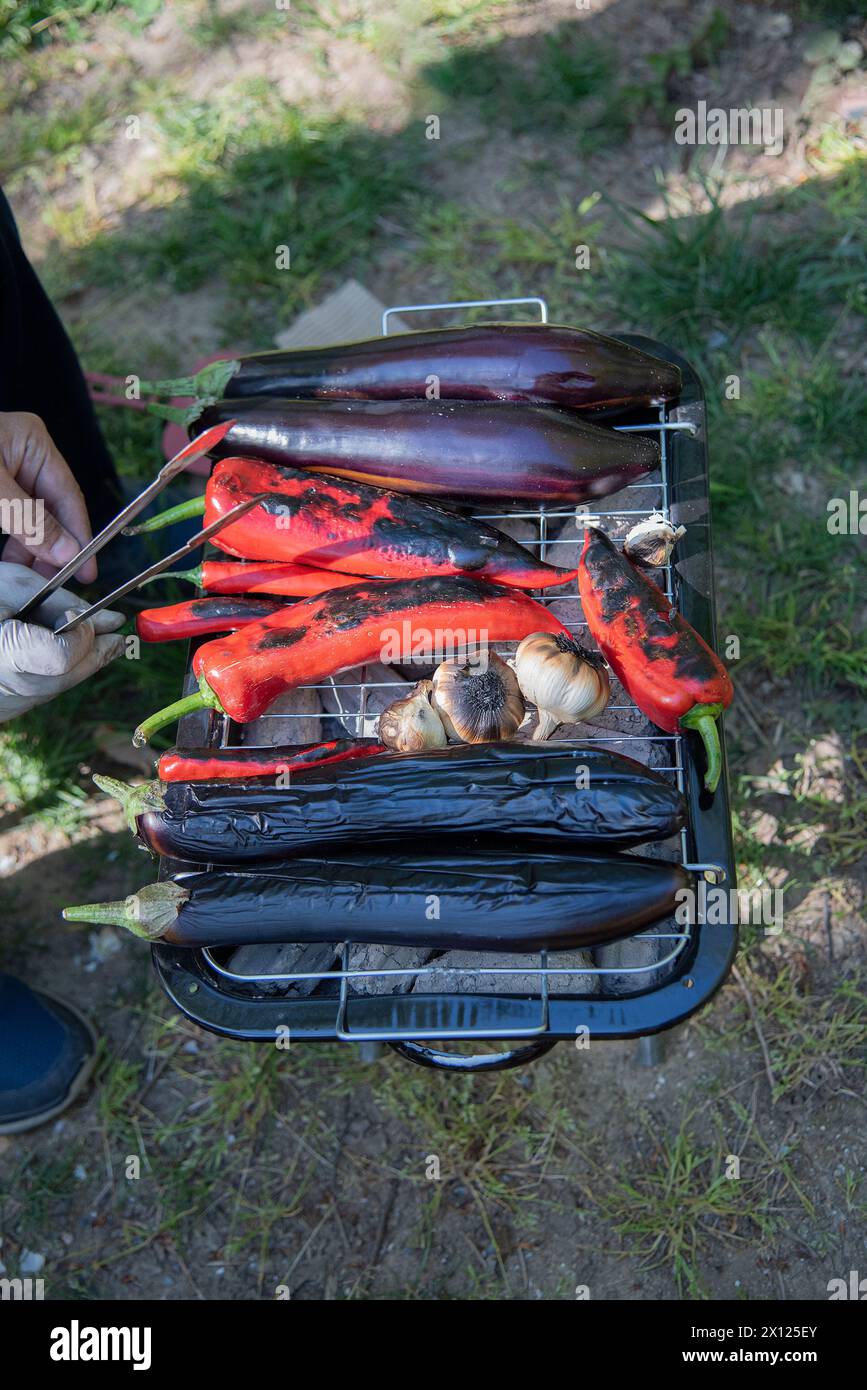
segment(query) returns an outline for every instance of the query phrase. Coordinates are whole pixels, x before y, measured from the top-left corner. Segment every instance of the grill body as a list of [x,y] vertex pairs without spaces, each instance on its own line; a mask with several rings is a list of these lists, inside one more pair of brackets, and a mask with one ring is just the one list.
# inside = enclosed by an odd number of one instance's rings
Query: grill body
[[[388,1043],[414,1062],[458,1070],[488,1070],[532,1060],[557,1042],[588,1031],[593,1038],[624,1039],[654,1034],[680,1023],[707,1002],[728,974],[737,944],[737,926],[668,921],[638,934],[644,958],[637,965],[609,959],[581,973],[594,978],[593,995],[567,995],[551,992],[558,968],[557,953],[540,953],[535,964],[509,967],[509,961],[474,971],[479,987],[475,992],[424,992],[425,974],[444,975],[439,965],[373,971],[359,967],[351,941],[343,943],[337,965],[320,974],[241,976],[229,968],[224,954],[156,945],[152,950],[158,978],[170,999],[194,1022],[222,1035],[248,1041],[270,1041],[287,1029],[292,1040]],[[677,364],[683,373],[683,392],[675,407],[616,419],[617,426],[650,432],[661,444],[661,468],[648,478],[580,510],[600,519],[618,537],[655,509],[687,528],[667,569],[654,575],[686,618],[713,648],[716,644],[705,409],[700,380],[685,359],[657,341],[623,333],[623,339]],[[702,791],[703,755],[698,739],[662,733],[641,717],[615,681],[604,729],[587,729],[575,742],[596,741],[646,761],[679,784],[688,804],[688,825],[658,852],[692,867],[696,875],[731,890],[735,881],[723,729],[724,774],[713,798]],[[575,509],[481,514],[494,525],[518,521],[533,529],[533,541],[523,541],[551,563],[574,566],[574,546],[581,541],[581,523]],[[228,746],[241,741],[241,732],[224,716],[202,710],[180,721],[177,746]],[[364,669],[331,691],[339,709],[351,691],[356,727],[345,717],[350,732],[361,734],[371,687]],[[535,594],[581,637],[584,627],[575,585]],[[432,1043],[453,1040],[502,1039],[523,1044],[500,1054],[463,1055],[438,1052]],[[520,992],[490,992],[493,978],[521,975]],[[293,742],[291,715],[274,715],[282,721],[279,741]],[[375,976],[380,993],[358,993],[358,984]],[[417,977],[414,992],[399,992],[396,987],[407,974]],[[303,979],[313,991],[301,997],[290,990]],[[196,687],[188,666],[185,694]],[[289,993],[274,996],[274,985],[289,987]],[[516,644],[496,648],[506,657]],[[163,875],[184,867],[167,863]],[[528,993],[528,975],[538,986]],[[466,979],[467,967],[453,970]]]

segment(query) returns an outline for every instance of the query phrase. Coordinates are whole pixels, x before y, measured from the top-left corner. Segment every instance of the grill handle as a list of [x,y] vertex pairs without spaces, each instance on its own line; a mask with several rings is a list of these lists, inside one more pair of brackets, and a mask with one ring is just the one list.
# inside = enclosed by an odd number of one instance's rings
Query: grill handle
[[529,1064],[547,1053],[556,1045],[557,1039],[541,1038],[521,1047],[500,1053],[469,1055],[438,1050],[413,1041],[395,1041],[388,1044],[393,1050],[405,1059],[424,1067],[462,1073],[489,1072],[509,1069]]

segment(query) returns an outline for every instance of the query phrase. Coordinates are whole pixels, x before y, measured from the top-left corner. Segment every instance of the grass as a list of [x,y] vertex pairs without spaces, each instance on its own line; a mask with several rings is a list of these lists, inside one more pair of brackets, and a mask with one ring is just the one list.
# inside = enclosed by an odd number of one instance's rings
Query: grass
[[758,1072],[763,1066],[762,1041],[767,1048],[772,1103],[793,1096],[821,1095],[826,1098],[835,1093],[862,1096],[867,1068],[867,995],[862,974],[850,973],[814,988],[810,971],[801,955],[782,960],[761,948],[755,948],[740,961],[740,971],[761,1023],[762,1039],[753,1030],[746,998],[740,993],[734,996],[733,1006],[722,1019],[709,1019],[706,1025],[714,1048],[730,1054],[736,1047],[749,1051]]
[[646,73],[641,80],[621,81],[618,55],[610,44],[593,37],[591,18],[561,23],[550,32],[505,42],[495,34],[481,43],[453,45],[445,56],[423,68],[423,78],[433,92],[463,109],[470,108],[489,130],[508,130],[513,134],[565,132],[587,153],[617,145],[648,110],[667,120],[674,107],[673,88],[678,80],[714,64],[730,41],[730,23],[724,11],[714,7],[699,23],[686,42],[671,49],[646,55]]
[[[687,1115],[672,1133],[663,1133],[646,1118],[647,1137],[652,1149],[615,1175],[607,1193],[600,1199],[601,1210],[622,1242],[622,1252],[638,1259],[646,1270],[669,1267],[680,1297],[696,1299],[709,1296],[701,1270],[714,1255],[738,1246],[768,1246],[776,1239],[792,1201],[812,1216],[812,1203],[796,1182],[790,1157],[771,1151],[741,1106],[732,1106],[733,1114],[726,1125],[720,1113],[710,1116],[714,1137],[707,1137],[707,1119],[699,1128],[694,1115]],[[729,1165],[732,1155],[741,1161],[739,1171]]]
[[519,133],[575,121],[575,107],[588,98],[602,94],[611,84],[615,60],[609,49],[587,36],[582,25],[564,24],[529,46],[535,51],[529,64],[526,60],[526,46],[513,50],[496,41],[480,46],[455,47],[441,62],[429,65],[424,74],[431,87],[451,101],[474,102],[484,122]]
[[177,294],[196,289],[217,275],[227,286],[233,303],[225,331],[268,342],[277,326],[307,304],[337,272],[353,269],[360,274],[376,235],[379,214],[395,211],[418,179],[418,143],[411,132],[403,141],[388,140],[337,117],[313,117],[279,100],[272,88],[255,79],[229,88],[207,104],[173,99],[155,107],[153,115],[165,147],[163,175],[171,200],[133,219],[121,231],[98,237],[68,259],[67,277],[117,289],[133,278],[138,283],[156,281]]

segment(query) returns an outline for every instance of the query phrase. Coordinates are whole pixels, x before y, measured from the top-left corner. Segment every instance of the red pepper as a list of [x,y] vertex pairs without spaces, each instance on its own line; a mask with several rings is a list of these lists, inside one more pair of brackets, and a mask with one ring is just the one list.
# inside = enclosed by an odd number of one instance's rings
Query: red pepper
[[673,607],[664,593],[623,555],[600,528],[587,526],[578,579],[584,617],[599,648],[640,710],[660,728],[672,733],[687,729],[700,733],[707,754],[706,788],[714,792],[721,773],[721,754],[716,719],[733,698],[733,685],[721,660]]
[[253,562],[205,560],[202,564],[190,570],[178,572],[162,572],[157,578],[177,578],[186,580],[210,594],[238,595],[259,593],[300,597],[309,597],[335,587],[351,585],[358,582],[357,576],[289,562]]
[[542,561],[510,537],[477,520],[420,497],[393,492],[362,482],[322,475],[255,460],[232,458],[216,462],[203,497],[191,499],[135,529],[144,532],[203,512],[206,525],[224,516],[243,500],[265,492],[270,496],[211,538],[216,548],[248,560],[287,561],[347,573],[385,578],[419,578],[431,576],[465,574],[516,587],[541,588],[575,579],[576,571],[561,570]]
[[311,744],[262,747],[175,749],[163,754],[158,761],[158,776],[164,783],[241,779],[301,772],[309,768],[388,752],[376,739],[358,740],[346,738]]
[[313,684],[341,671],[374,660],[404,664],[415,660],[440,660],[462,647],[481,647],[498,640],[519,640],[534,631],[568,632],[567,628],[540,604],[523,593],[460,575],[426,580],[366,581],[304,600],[228,637],[201,645],[195,655],[192,668],[199,680],[199,693],[187,696],[148,719],[136,730],[135,743],[146,742],[153,732],[192,710],[204,707],[219,708],[239,723],[257,719],[281,693],[302,684]]
[[136,631],[141,640],[149,643],[193,638],[215,633],[234,631],[243,626],[259,621],[289,606],[281,599],[230,597],[207,597],[140,611],[136,619]]

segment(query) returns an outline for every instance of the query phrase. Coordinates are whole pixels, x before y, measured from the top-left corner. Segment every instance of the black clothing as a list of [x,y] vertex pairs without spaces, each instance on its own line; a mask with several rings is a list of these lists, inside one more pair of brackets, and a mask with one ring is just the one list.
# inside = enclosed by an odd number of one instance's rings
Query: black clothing
[[0,190],[0,411],[28,411],[41,418],[84,493],[93,532],[97,532],[120,510],[120,490],[113,463],[101,433],[78,358],[58,316],[24,252],[10,205]]

